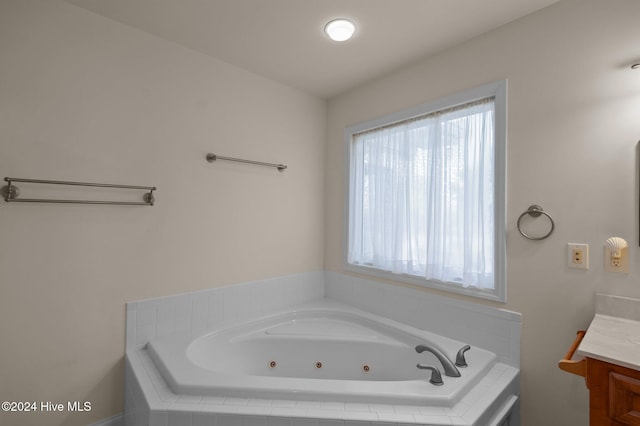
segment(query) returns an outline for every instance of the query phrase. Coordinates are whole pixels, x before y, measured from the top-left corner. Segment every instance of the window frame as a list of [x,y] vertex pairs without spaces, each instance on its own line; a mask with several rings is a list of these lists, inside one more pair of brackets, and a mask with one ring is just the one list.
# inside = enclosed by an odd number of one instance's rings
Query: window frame
[[[344,132],[345,146],[345,189],[343,220],[345,232],[343,233],[342,252],[343,268],[347,271],[359,273],[393,281],[401,282],[504,303],[507,301],[506,266],[506,159],[507,115],[507,79],[495,82],[467,90],[388,115],[347,127]],[[397,274],[382,270],[372,266],[356,265],[348,263],[350,214],[349,210],[351,149],[353,140],[353,135],[413,118],[479,100],[488,97],[495,97],[495,114],[494,191],[494,264],[495,278],[494,289],[479,289],[472,287],[464,287],[458,283],[437,281],[406,274]]]

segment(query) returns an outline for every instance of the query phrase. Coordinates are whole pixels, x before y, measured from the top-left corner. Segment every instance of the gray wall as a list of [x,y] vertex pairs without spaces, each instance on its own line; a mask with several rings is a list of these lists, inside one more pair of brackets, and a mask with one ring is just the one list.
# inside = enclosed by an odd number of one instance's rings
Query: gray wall
[[[0,6],[0,170],[1,176],[158,186],[154,207],[139,207],[4,203],[0,207],[0,393],[2,400],[67,402],[89,400],[93,405],[90,413],[0,413],[1,425],[86,425],[122,411],[125,302],[234,283],[323,269],[323,164],[327,103],[314,97],[141,32],[60,1],[2,0]],[[288,164],[286,172],[231,163],[206,163],[206,152]],[[56,195],[56,190],[19,184],[23,197]],[[102,196],[100,191],[66,191],[66,197]]]
[[[497,305],[523,314],[522,355],[523,425],[588,425],[588,394],[583,379],[558,370],[557,364],[575,337],[575,330],[587,327],[594,313],[594,299],[596,291],[640,298],[640,254],[638,250],[638,222],[637,145],[640,138],[640,71],[628,67],[640,58],[640,27],[636,22],[640,12],[640,2],[629,0],[567,0],[493,31],[471,41],[330,100],[329,105],[326,188],[327,200],[325,263],[328,270],[342,270],[343,203],[345,186],[343,128],[493,81],[508,78],[507,195],[507,303]],[[516,229],[516,219],[530,204],[539,204],[555,218],[556,232],[546,240],[537,242],[524,239]],[[630,241],[630,274],[604,273],[604,240],[617,235]],[[566,268],[566,244],[572,242],[589,243],[591,258],[588,272]],[[535,235],[535,226],[548,227],[542,219],[527,230]]]

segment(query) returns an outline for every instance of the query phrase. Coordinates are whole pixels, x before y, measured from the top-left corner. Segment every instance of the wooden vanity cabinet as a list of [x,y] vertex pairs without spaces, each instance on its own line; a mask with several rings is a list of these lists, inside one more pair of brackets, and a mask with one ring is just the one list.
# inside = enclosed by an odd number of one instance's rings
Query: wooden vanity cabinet
[[563,360],[558,363],[561,370],[584,377],[590,394],[590,426],[640,426],[640,370],[633,369],[589,357],[578,360],[572,360],[573,355],[585,335],[585,331],[579,331],[576,339]]
[[627,425],[640,426],[640,371],[631,369],[614,364],[586,357],[586,382],[590,395],[590,426],[618,426]]
[[[564,358],[559,363],[560,369],[584,377],[590,396],[590,426],[618,426],[625,425],[640,426],[640,299],[597,293],[595,300],[595,314],[587,331],[578,331],[576,338]],[[574,353],[578,354],[581,359],[572,360]]]

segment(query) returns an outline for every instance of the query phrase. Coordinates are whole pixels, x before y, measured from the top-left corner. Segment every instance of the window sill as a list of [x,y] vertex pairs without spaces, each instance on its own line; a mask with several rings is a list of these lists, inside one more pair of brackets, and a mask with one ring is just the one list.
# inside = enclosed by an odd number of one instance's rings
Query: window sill
[[415,285],[427,288],[435,289],[451,293],[463,295],[502,303],[506,303],[506,291],[500,292],[497,290],[483,290],[472,287],[464,287],[458,283],[437,281],[438,280],[430,280],[406,274],[397,274],[378,269],[378,268],[347,263],[343,265],[346,271],[370,276],[382,279]]

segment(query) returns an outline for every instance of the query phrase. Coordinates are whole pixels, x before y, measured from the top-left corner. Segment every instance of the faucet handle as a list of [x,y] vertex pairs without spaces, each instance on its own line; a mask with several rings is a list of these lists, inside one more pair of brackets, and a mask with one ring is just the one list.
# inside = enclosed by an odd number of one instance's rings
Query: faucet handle
[[458,352],[456,356],[456,360],[455,365],[459,367],[467,367],[468,365],[466,361],[464,353],[470,349],[470,345],[464,345]]
[[443,385],[442,377],[440,372],[437,367],[427,365],[423,364],[418,364],[415,366],[419,369],[421,369],[430,370],[432,373],[429,382],[434,385],[439,386]]

